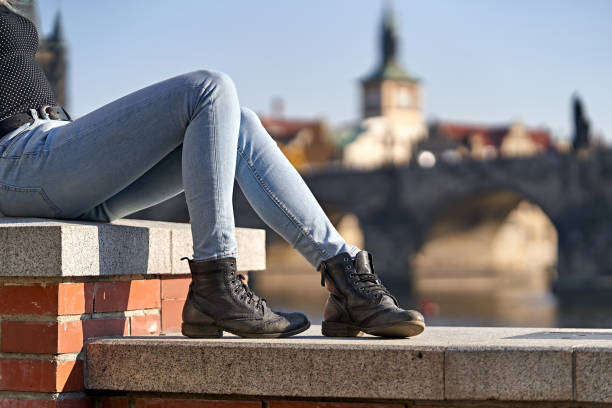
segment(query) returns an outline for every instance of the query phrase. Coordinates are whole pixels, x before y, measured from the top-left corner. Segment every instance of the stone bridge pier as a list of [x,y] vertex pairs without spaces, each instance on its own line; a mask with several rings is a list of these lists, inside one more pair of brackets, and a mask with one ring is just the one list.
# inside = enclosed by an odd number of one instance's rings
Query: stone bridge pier
[[382,213],[376,213],[360,218],[360,223],[364,238],[364,248],[373,254],[374,265],[376,274],[383,271],[385,285],[394,288],[393,292],[402,305],[408,305],[412,299],[412,278],[411,273],[412,261],[424,241],[423,229],[419,224],[419,220],[410,212],[398,206],[388,208]]

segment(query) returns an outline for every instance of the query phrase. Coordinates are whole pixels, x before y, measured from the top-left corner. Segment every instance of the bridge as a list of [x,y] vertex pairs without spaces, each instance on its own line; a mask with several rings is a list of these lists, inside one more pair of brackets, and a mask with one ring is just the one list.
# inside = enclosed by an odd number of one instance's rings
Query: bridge
[[[376,255],[376,266],[385,272],[385,282],[410,288],[410,271],[413,258],[432,233],[437,222],[442,216],[457,226],[476,225],[484,220],[502,220],[524,199],[540,207],[556,228],[558,236],[558,278],[553,287],[555,292],[569,300],[582,301],[596,298],[598,293],[607,299],[612,292],[612,151],[599,151],[586,156],[554,153],[524,158],[437,164],[433,169],[414,166],[393,167],[367,171],[337,167],[330,167],[302,175],[327,213],[332,217],[349,213],[358,217],[365,239],[364,247]],[[170,201],[136,214],[139,218],[168,219],[174,221],[187,221],[188,217],[184,199],[180,196]],[[235,193],[236,225],[261,228],[265,226],[252,210],[237,187]]]

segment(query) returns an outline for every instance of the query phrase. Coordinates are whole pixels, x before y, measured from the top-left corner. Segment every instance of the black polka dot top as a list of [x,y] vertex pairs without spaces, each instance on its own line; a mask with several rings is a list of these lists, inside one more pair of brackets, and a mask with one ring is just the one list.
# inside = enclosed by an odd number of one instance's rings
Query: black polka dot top
[[55,97],[46,76],[35,61],[35,56],[38,46],[38,35],[34,24],[26,18],[11,11],[5,6],[1,4],[0,9],[0,121],[10,116],[43,106],[56,104]]

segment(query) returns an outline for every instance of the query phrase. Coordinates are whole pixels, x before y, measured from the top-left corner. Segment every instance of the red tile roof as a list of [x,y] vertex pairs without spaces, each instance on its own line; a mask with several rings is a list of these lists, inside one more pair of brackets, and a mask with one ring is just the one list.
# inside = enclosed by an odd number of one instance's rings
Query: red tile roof
[[281,118],[265,117],[261,118],[261,122],[273,139],[284,143],[288,142],[296,136],[301,129],[308,128],[313,128],[317,129],[323,124],[319,121],[313,120],[312,121],[302,120],[289,120]]
[[[449,122],[443,121],[437,123],[437,128],[439,132],[452,141],[462,142],[466,141],[471,136],[477,134],[482,136],[485,144],[494,146],[499,148],[503,141],[510,131],[511,125],[490,125],[474,124],[455,122]],[[551,136],[548,130],[540,128],[527,128],[526,132],[535,143],[543,148],[547,148],[552,146]]]

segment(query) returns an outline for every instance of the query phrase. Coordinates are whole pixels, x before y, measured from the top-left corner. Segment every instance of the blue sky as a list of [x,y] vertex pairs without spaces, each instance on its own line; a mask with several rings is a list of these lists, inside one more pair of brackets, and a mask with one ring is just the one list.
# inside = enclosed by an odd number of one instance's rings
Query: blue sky
[[[286,117],[324,117],[334,124],[359,119],[359,79],[373,68],[378,58],[378,36],[383,0],[103,0],[38,0],[43,32],[50,30],[55,12],[61,7],[71,55],[70,95],[72,112],[78,116],[142,87],[174,75],[201,68],[211,68],[227,72],[236,82],[242,104],[264,114],[270,111],[272,97],[283,97],[286,107]],[[423,79],[426,117],[492,123],[520,120],[531,126],[547,125],[556,136],[565,137],[570,133],[570,97],[575,90],[583,97],[594,129],[612,140],[612,23],[612,0],[571,1],[567,0],[433,0],[423,1],[395,0],[395,7],[402,37],[401,56],[406,69]]]

